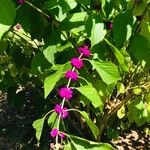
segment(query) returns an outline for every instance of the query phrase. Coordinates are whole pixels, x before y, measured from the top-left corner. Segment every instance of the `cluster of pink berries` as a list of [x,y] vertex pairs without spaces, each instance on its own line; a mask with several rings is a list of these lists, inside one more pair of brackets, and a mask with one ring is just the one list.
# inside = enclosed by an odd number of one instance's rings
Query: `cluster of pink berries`
[[[65,74],[65,78],[71,81],[76,81],[78,78],[78,74],[75,70],[75,69],[79,70],[80,69],[84,66],[83,60],[80,58],[84,57],[88,57],[92,54],[91,53],[89,49],[88,46],[84,45],[85,46],[82,46],[78,48],[78,52],[80,55],[81,56],[77,57],[71,59],[72,70],[68,70]],[[68,84],[67,86],[60,88],[58,93],[61,98],[64,99],[61,101],[69,100],[71,99],[73,95],[73,91],[69,86]],[[59,115],[61,119],[65,119],[68,115],[68,110],[66,106],[65,108],[63,101],[62,104],[56,104],[55,108],[54,109],[55,112]],[[58,136],[63,139],[65,137],[63,132],[60,133],[58,128],[54,128],[50,133],[50,135],[54,138]]]

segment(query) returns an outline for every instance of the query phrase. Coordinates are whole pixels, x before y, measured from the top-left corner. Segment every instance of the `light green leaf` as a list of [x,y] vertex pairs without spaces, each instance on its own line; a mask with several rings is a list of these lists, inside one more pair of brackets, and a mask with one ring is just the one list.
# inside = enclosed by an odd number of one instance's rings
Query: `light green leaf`
[[59,82],[59,80],[62,76],[63,72],[67,70],[70,65],[68,67],[68,63],[67,63],[63,65],[62,66],[58,71],[51,75],[46,78],[44,82],[44,91],[45,99],[53,89],[57,82],[58,80]]
[[127,92],[126,91],[124,84],[120,82],[117,82],[116,86],[117,88],[118,94],[123,93]]
[[124,71],[128,71],[129,67],[128,69],[127,63],[124,56],[123,55],[119,50],[106,39],[105,40],[106,42],[110,47],[115,56],[119,63],[122,67]]
[[110,144],[104,143],[98,143],[91,141],[75,136],[71,135],[67,135],[70,139],[71,140],[72,150],[115,150],[115,148],[113,148]]
[[117,115],[119,119],[122,119],[124,117],[126,113],[125,106],[124,105],[117,111]]
[[44,49],[43,53],[46,59],[52,64],[56,63],[55,62],[55,58],[54,55],[56,52],[56,46],[55,45],[51,45],[49,46],[45,49]]
[[38,143],[38,145],[41,137],[44,124],[45,116],[44,117],[33,122],[32,127],[33,125],[33,127],[36,131],[36,136]]
[[93,25],[91,31],[91,37],[90,38],[92,46],[93,46],[97,44],[104,39],[104,38],[106,34],[106,30],[104,28],[104,24],[102,23],[96,23],[96,20],[94,19],[92,19],[92,23]]
[[101,77],[103,81],[107,84],[110,84],[115,82],[121,79],[120,74],[119,74],[117,66],[116,67],[113,63],[104,61],[97,61],[91,60],[93,61],[90,61],[94,69],[96,69],[96,70]]
[[84,21],[87,14],[86,12],[80,12],[78,13],[74,13],[70,19],[68,20],[71,22],[75,22]]
[[49,117],[47,123],[48,121],[48,125],[52,128],[55,128],[57,125],[58,114],[55,112],[53,112]]
[[149,113],[147,109],[146,105],[143,101],[141,97],[137,97],[132,103],[128,104],[128,118],[131,123],[134,122],[136,122],[138,126],[140,126],[144,124],[145,122],[149,121]]
[[95,138],[96,139],[99,134],[99,130],[97,126],[91,121],[88,115],[85,111],[79,111],[77,112],[81,112],[80,113],[83,117],[91,130]]
[[8,30],[13,23],[15,19],[16,14],[15,10],[15,6],[12,0],[0,0],[0,40],[2,36],[7,30]]
[[100,107],[102,111],[103,105],[103,103],[98,93],[94,87],[90,84],[76,88],[79,92],[85,96],[92,104],[95,108]]

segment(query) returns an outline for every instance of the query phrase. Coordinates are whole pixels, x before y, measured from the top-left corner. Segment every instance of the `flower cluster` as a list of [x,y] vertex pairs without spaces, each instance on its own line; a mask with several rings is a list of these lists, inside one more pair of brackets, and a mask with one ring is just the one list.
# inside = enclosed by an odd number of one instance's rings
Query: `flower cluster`
[[54,128],[50,133],[53,138],[59,135],[63,140],[65,136],[63,132],[61,133],[59,132],[57,128]]
[[[70,85],[70,81],[77,81],[78,79],[78,73],[74,70],[76,69],[78,70],[84,67],[84,63],[83,62],[82,57],[88,57],[92,54],[91,53],[88,47],[88,46],[85,45],[80,47],[79,46],[78,50],[77,50],[80,55],[81,56],[72,58],[70,62],[72,66],[72,70],[68,70],[64,75],[64,76],[68,81],[68,82],[67,86],[63,87],[59,89],[58,94],[62,99],[62,103],[60,104],[56,104],[54,110],[59,116],[57,124],[58,124],[57,128],[52,129],[52,131],[50,133],[51,137],[56,138],[54,137],[58,138],[58,136],[63,139],[64,139],[64,133],[60,133],[59,128],[60,119],[64,119],[68,117],[68,111],[67,107],[64,106],[66,99],[67,101],[70,100],[73,96],[73,91],[71,87],[69,87]],[[56,144],[58,144],[57,142]]]
[[67,108],[65,107],[61,107],[63,106],[58,104],[54,107],[56,108],[54,109],[56,113],[60,114],[61,118],[63,118],[63,119],[67,117],[68,115]]

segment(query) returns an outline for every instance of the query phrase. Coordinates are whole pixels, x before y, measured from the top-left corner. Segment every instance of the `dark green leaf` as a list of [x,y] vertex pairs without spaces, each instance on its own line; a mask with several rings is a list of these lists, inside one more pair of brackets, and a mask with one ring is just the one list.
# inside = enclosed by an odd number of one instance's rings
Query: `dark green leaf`
[[13,23],[15,19],[15,15],[16,15],[14,3],[13,4],[12,0],[6,0],[8,1],[4,0],[0,0],[0,9],[1,7],[0,12],[0,40],[2,36],[7,30],[8,30]]
[[96,140],[97,138],[97,137],[99,134],[99,130],[97,126],[91,121],[88,115],[85,111],[79,111],[80,113],[83,117],[91,130]]
[[132,32],[133,25],[135,21],[135,17],[133,17],[132,13],[128,12],[122,12],[118,14],[115,18],[113,24],[113,33],[115,41],[119,46],[123,44],[125,41],[129,40],[130,36],[131,36]]
[[106,39],[105,40],[106,42],[110,47],[112,51],[117,59],[119,63],[123,69],[124,71],[128,71],[128,68],[127,63],[124,57],[120,51]]
[[146,63],[146,67],[149,68],[150,68],[150,41],[145,37],[139,34],[134,38],[131,48],[131,52],[135,58],[135,59],[140,61],[144,60]]

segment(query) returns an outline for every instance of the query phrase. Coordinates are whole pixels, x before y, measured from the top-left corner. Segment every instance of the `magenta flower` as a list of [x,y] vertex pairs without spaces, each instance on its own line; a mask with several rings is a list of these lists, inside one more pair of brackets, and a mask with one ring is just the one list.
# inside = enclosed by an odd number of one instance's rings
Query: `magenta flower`
[[22,4],[26,1],[24,0],[18,0],[16,1],[20,4]]
[[67,100],[71,99],[72,97],[73,92],[70,88],[64,87],[60,89],[59,92],[60,97],[65,98]]
[[67,108],[65,107],[62,108],[62,106],[58,104],[54,107],[56,108],[54,109],[56,113],[60,114],[61,118],[63,119],[67,117],[68,115]]
[[78,79],[78,75],[77,72],[69,70],[69,72],[68,70],[65,74],[65,76],[67,79],[71,79],[70,78],[75,81]]
[[60,113],[58,114],[62,113],[62,106],[58,104],[57,104],[54,109],[56,113]]
[[81,69],[83,66],[84,65],[82,60],[78,58],[72,58],[71,62],[72,66],[73,66],[77,69]]
[[81,54],[83,54],[83,56],[88,57],[92,54],[91,53],[87,46],[83,46],[78,48],[78,52]]
[[52,129],[52,131],[50,133],[53,138],[56,137],[59,133],[58,129],[56,128]]
[[60,136],[63,140],[65,138],[65,134],[62,132],[60,135]]
[[61,118],[64,119],[68,116],[68,112],[66,107],[64,107],[61,114]]

